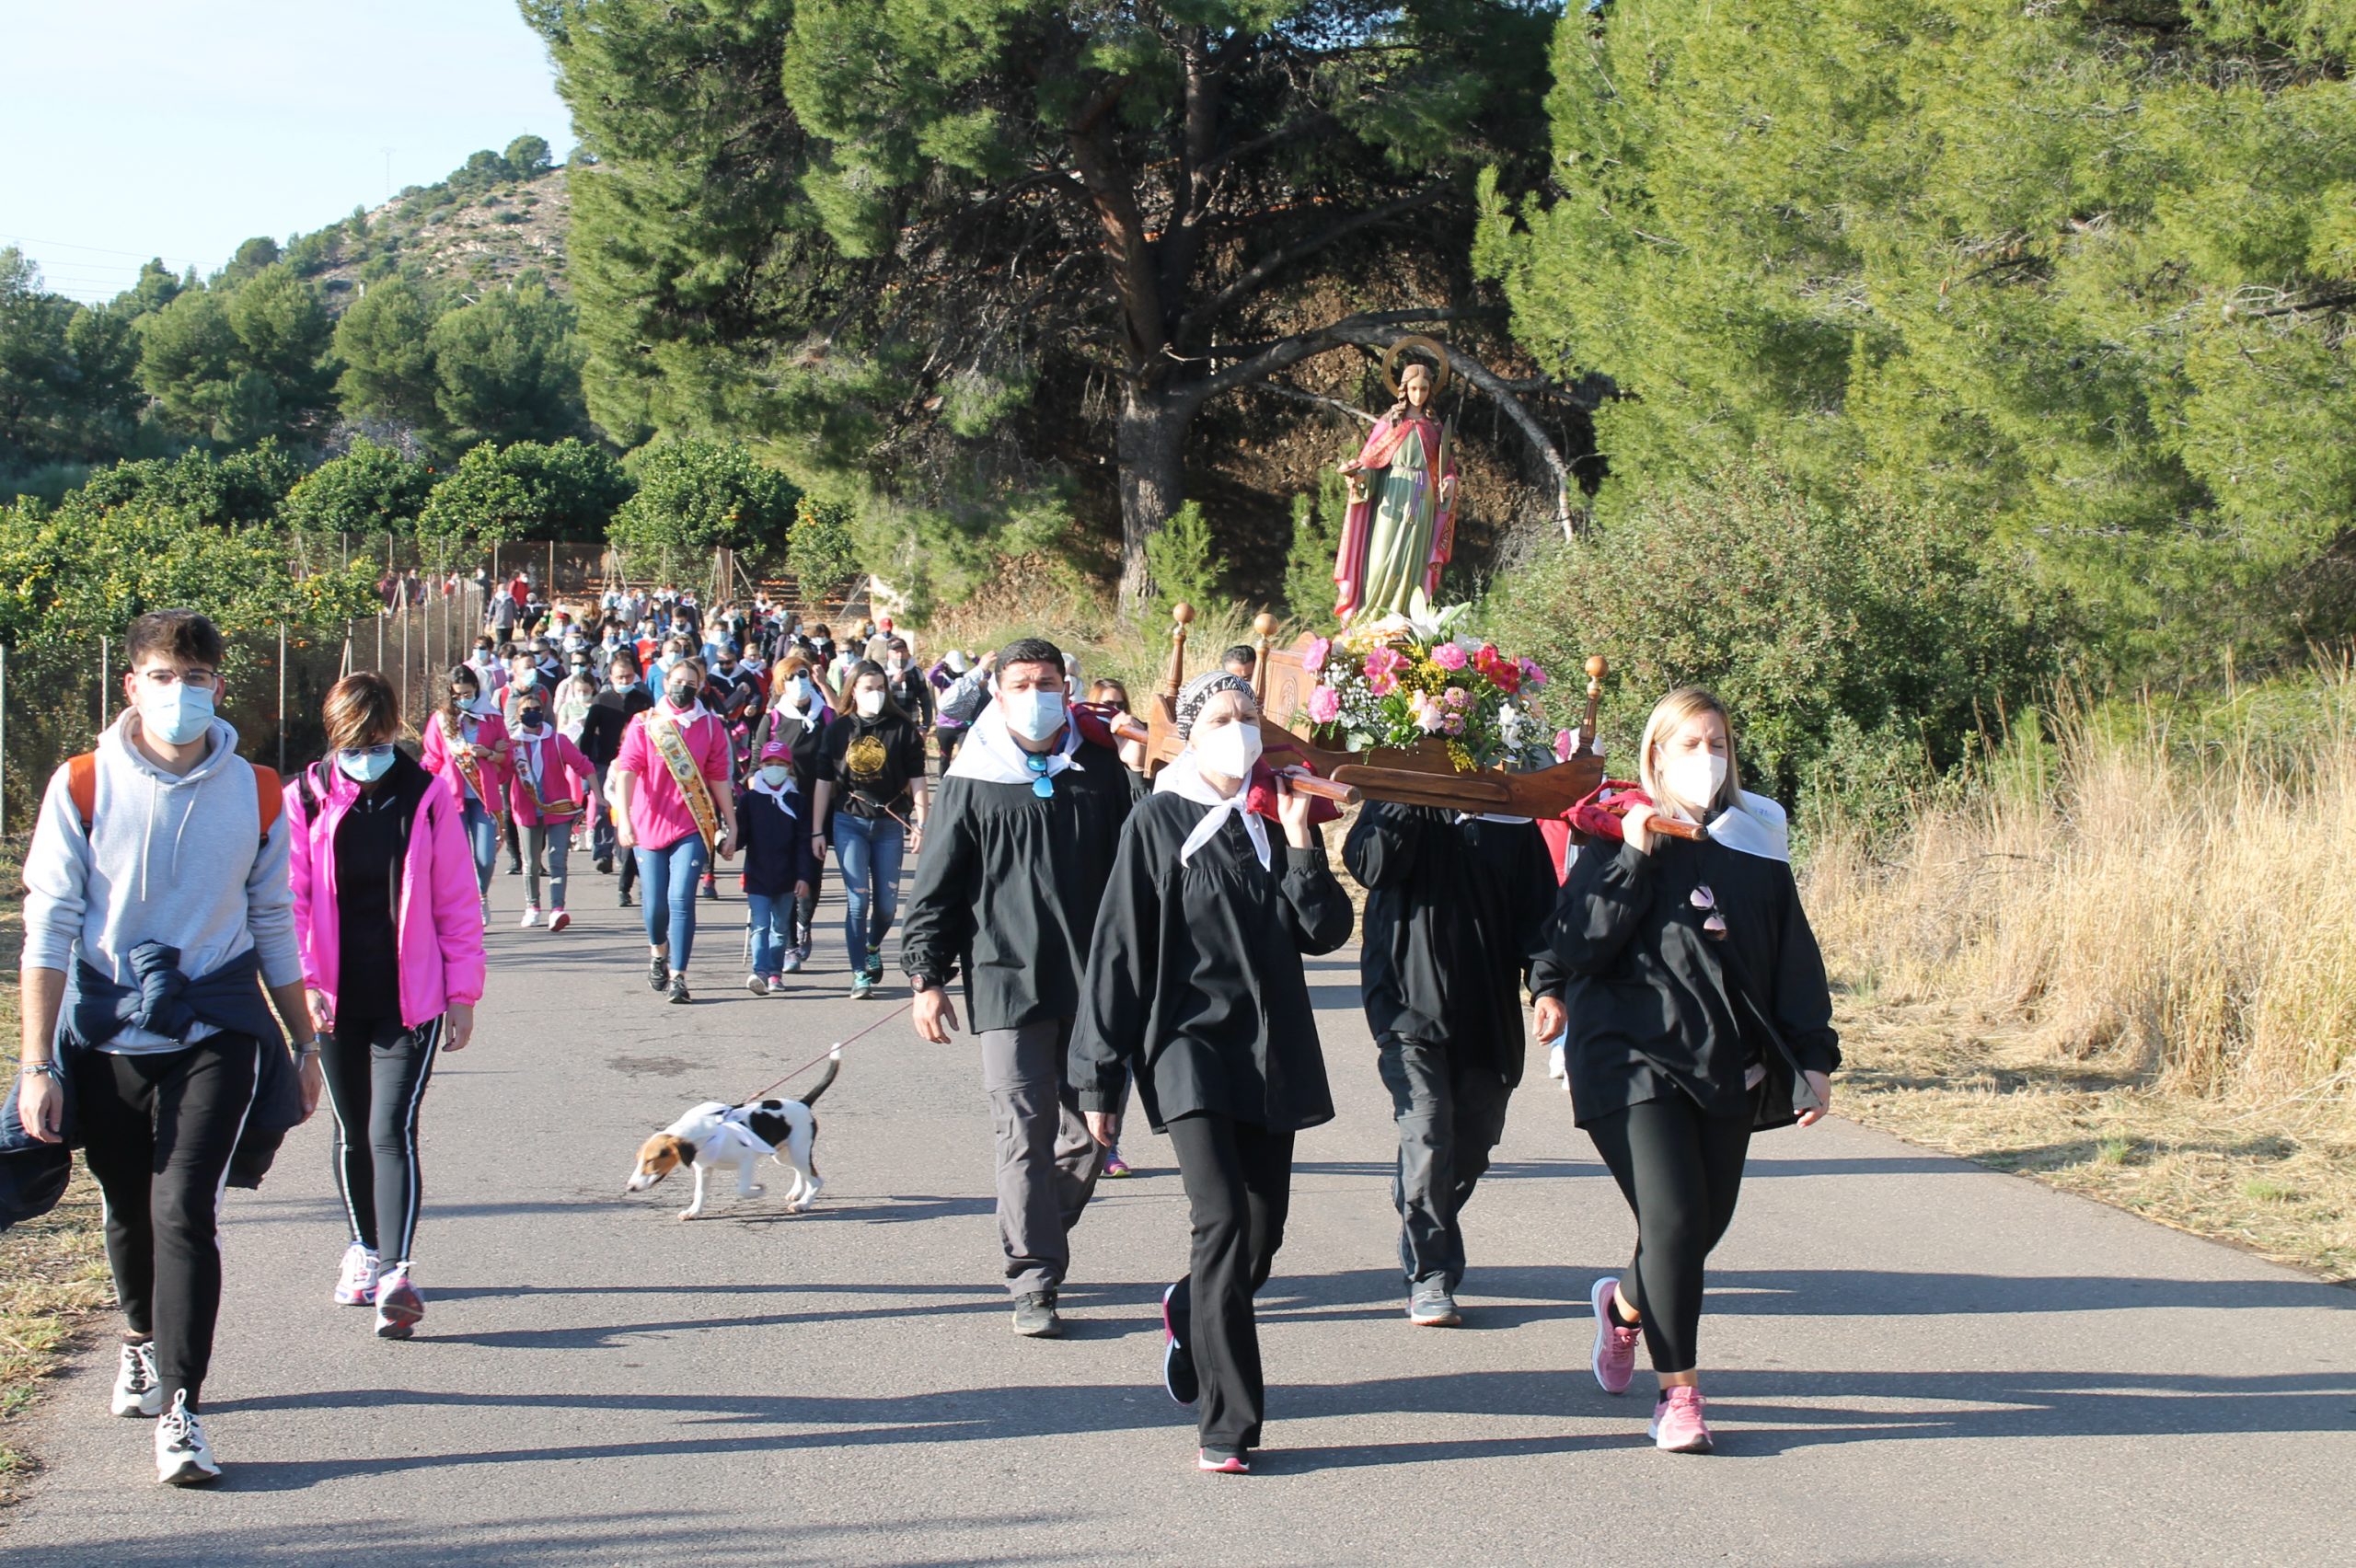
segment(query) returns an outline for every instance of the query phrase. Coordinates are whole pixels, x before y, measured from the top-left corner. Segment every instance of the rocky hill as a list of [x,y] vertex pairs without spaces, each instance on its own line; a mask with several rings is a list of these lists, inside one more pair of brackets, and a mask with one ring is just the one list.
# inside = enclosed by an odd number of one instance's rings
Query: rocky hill
[[318,282],[331,309],[340,310],[361,294],[364,282],[400,275],[463,294],[537,271],[554,292],[566,293],[570,205],[566,168],[555,167],[524,178],[468,183],[458,177],[430,186],[410,188],[386,203],[291,242],[287,259]]

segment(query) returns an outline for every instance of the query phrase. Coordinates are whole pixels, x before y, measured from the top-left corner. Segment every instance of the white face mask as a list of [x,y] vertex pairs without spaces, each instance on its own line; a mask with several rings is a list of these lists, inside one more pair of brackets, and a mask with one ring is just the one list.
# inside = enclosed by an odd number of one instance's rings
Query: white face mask
[[140,721],[147,733],[162,743],[177,745],[189,744],[207,732],[214,715],[214,693],[209,686],[180,681],[158,689],[141,682]]
[[1662,763],[1657,772],[1665,788],[1681,803],[1697,813],[1706,809],[1715,800],[1728,773],[1727,758],[1706,750],[1676,754]]
[[1034,687],[1000,693],[998,698],[1011,732],[1034,743],[1044,743],[1053,738],[1066,723],[1067,698],[1061,691]]
[[870,689],[858,692],[855,698],[856,708],[860,717],[874,718],[882,712],[885,696],[882,690]]
[[1261,732],[1257,723],[1235,722],[1223,725],[1195,737],[1190,744],[1201,768],[1226,778],[1245,778],[1263,753]]
[[766,785],[773,790],[782,788],[790,777],[790,768],[784,766],[771,765],[763,767],[759,771],[759,777]]

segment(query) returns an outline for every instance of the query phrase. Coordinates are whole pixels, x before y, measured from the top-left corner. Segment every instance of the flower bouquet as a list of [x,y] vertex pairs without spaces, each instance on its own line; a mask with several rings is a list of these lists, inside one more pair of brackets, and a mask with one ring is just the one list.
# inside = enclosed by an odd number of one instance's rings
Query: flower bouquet
[[1311,638],[1301,648],[1302,669],[1317,683],[1307,695],[1306,714],[1326,743],[1351,753],[1409,752],[1427,756],[1442,753],[1456,772],[1500,767],[1527,772],[1567,760],[1579,743],[1576,732],[1554,727],[1542,711],[1549,674],[1536,661],[1506,653],[1492,641],[1456,631],[1469,605],[1428,611],[1419,602],[1415,611],[1345,628],[1332,638]]

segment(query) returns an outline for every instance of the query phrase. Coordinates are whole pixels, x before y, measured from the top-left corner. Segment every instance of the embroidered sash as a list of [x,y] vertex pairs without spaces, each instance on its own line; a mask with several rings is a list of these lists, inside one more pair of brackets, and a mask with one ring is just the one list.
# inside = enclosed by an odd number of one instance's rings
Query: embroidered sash
[[499,794],[485,787],[479,760],[472,754],[469,744],[465,740],[463,723],[445,714],[444,720],[448,750],[465,782],[494,821],[502,824],[508,813]]
[[565,822],[582,814],[585,809],[585,801],[563,798],[551,802],[543,793],[539,776],[544,771],[545,762],[541,748],[549,742],[519,742],[522,746],[528,747],[531,766],[528,769],[519,764],[516,769],[517,778],[524,783],[537,813],[544,821]]
[[649,739],[663,759],[689,810],[709,852],[716,853],[720,833],[716,807],[709,785],[687,745],[678,724],[658,708],[642,714],[641,721]]

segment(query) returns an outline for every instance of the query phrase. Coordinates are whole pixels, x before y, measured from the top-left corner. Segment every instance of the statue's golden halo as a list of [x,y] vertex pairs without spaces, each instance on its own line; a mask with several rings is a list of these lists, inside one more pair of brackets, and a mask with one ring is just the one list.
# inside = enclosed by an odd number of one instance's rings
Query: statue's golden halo
[[1403,391],[1395,373],[1396,363],[1402,352],[1411,349],[1422,350],[1437,360],[1438,369],[1432,394],[1435,398],[1446,389],[1451,377],[1450,363],[1445,346],[1435,339],[1421,335],[1405,335],[1396,340],[1386,352],[1381,367],[1387,386],[1394,398],[1403,398]]

